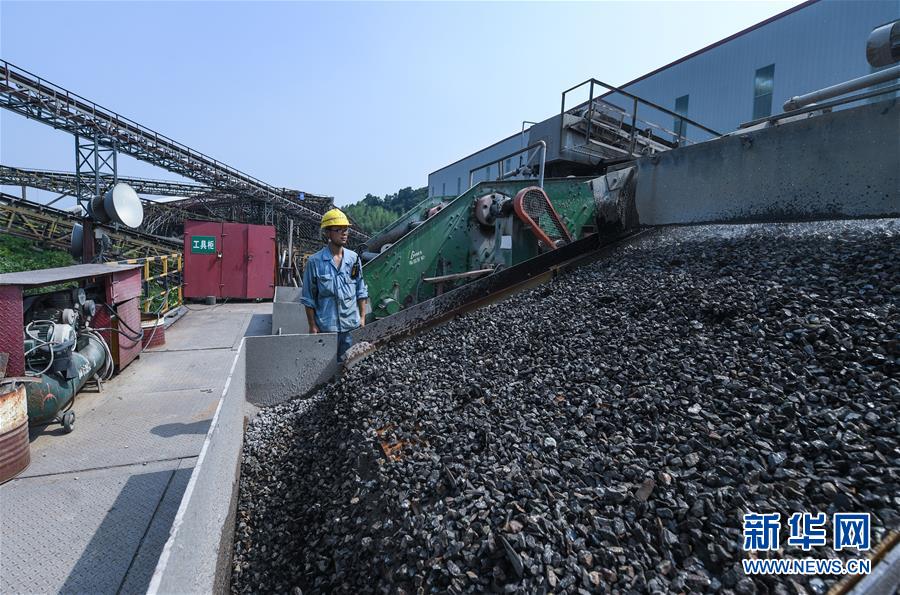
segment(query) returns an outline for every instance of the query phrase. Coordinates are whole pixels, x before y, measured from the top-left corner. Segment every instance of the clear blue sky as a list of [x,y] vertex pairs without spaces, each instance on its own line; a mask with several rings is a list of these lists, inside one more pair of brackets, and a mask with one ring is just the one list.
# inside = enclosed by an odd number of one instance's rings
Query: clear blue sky
[[[424,187],[429,173],[519,130],[522,120],[541,120],[558,112],[561,91],[592,76],[618,85],[791,7],[799,2],[367,3],[245,2],[0,2],[0,55],[10,62],[269,183],[334,196],[338,205],[354,202],[368,193],[384,195],[405,186]],[[0,109],[0,161],[3,165],[74,171],[74,139],[67,134]],[[178,176],[126,157],[120,159],[119,174],[178,180]]]

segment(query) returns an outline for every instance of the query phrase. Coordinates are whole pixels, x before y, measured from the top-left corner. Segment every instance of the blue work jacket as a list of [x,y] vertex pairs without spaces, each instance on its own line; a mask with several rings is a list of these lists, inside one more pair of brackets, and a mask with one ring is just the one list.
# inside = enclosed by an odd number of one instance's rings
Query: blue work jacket
[[[315,322],[321,332],[347,332],[360,326],[360,319],[357,301],[368,298],[368,291],[362,275],[362,263],[357,253],[345,247],[340,268],[334,266],[331,250],[327,246],[308,259],[304,272],[301,303],[315,310]],[[350,275],[356,263],[358,264],[355,279]]]

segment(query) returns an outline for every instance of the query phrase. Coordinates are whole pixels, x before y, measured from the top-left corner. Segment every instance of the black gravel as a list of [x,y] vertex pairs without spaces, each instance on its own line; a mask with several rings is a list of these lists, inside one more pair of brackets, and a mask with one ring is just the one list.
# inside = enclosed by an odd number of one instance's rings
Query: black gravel
[[[247,430],[235,542],[232,588],[235,592],[644,592],[823,593],[838,577],[748,578],[740,568],[742,513],[757,512],[871,512],[874,544],[900,525],[900,348],[900,220],[677,228],[659,231],[604,260],[405,341],[385,346],[308,399],[264,410]],[[856,557],[855,550],[836,553],[829,547],[807,553],[784,547],[781,556]]]

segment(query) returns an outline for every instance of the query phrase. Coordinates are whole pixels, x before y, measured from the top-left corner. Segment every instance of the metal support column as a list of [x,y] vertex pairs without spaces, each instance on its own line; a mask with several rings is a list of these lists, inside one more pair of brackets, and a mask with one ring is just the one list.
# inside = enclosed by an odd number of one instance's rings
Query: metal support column
[[82,228],[82,263],[89,263],[93,261],[95,254],[95,241],[92,222],[92,208],[91,203],[94,199],[103,195],[107,189],[106,185],[111,177],[113,187],[117,182],[117,152],[115,146],[109,147],[100,144],[99,136],[96,132],[92,138],[86,138],[79,135],[75,135],[76,155],[76,199],[79,206],[83,209]]

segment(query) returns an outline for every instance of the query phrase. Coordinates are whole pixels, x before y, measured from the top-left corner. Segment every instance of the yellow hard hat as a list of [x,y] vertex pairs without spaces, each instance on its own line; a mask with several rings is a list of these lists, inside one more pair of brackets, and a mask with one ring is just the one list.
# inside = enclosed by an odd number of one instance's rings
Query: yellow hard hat
[[335,208],[328,211],[323,215],[320,228],[323,229],[334,226],[350,226],[350,222],[346,216],[341,210]]

